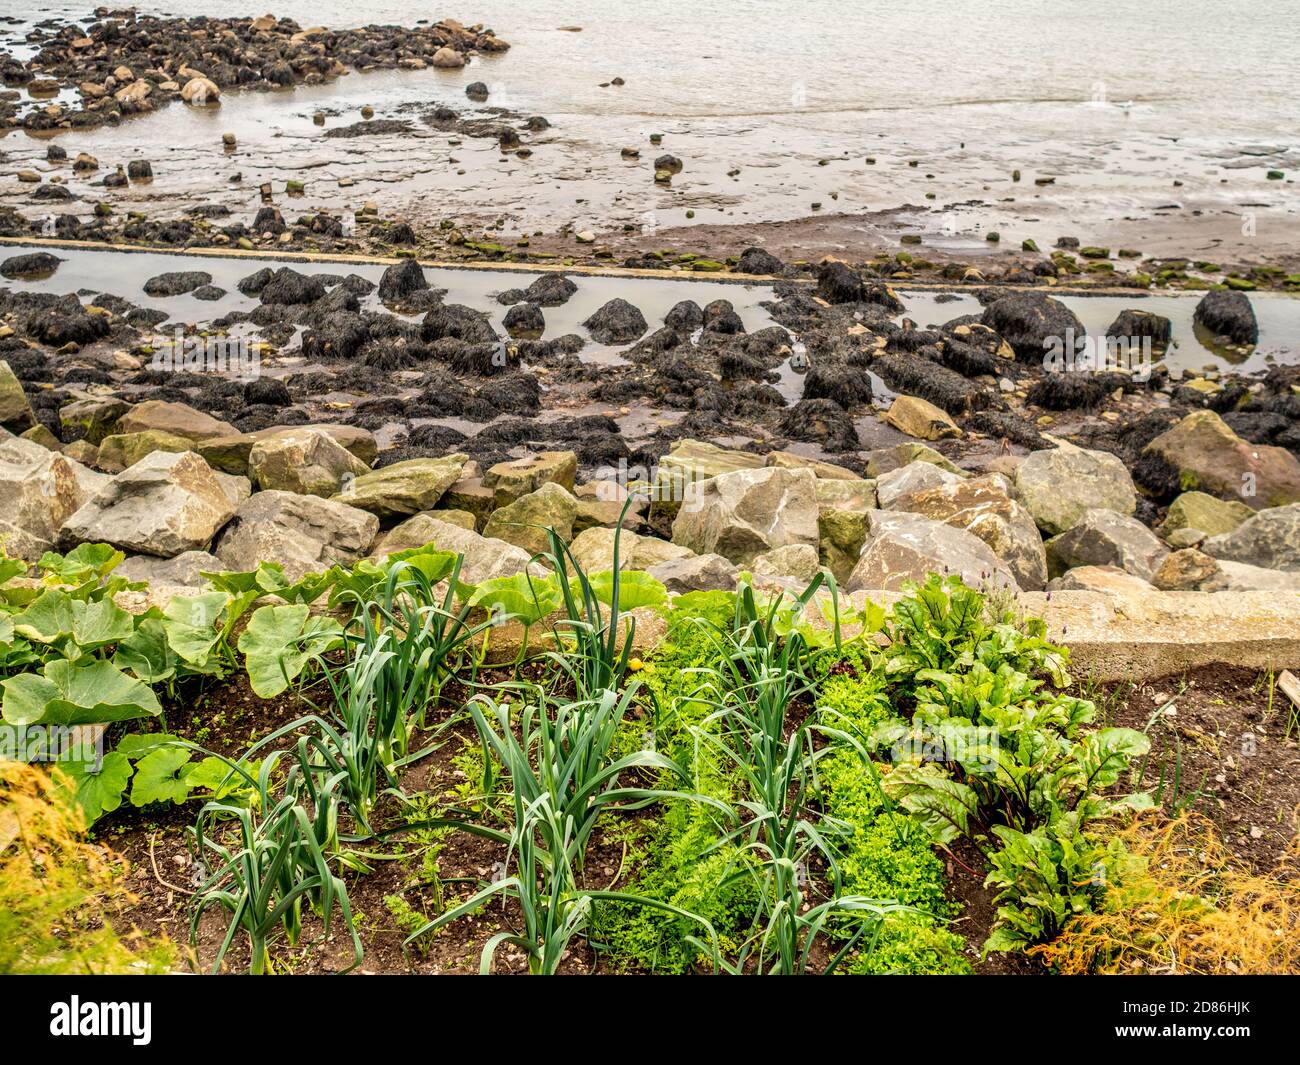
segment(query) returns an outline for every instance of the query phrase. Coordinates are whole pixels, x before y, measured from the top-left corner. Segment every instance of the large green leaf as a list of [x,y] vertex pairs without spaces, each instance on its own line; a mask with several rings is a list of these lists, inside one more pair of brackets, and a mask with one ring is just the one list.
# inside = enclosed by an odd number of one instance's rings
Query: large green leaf
[[75,621],[72,598],[64,591],[59,589],[46,589],[20,613],[14,617],[15,631],[24,638],[48,645],[71,635]]
[[5,720],[16,725],[39,724],[94,724],[161,715],[161,707],[151,688],[106,661],[96,661],[83,665],[76,665],[64,659],[57,659],[46,664],[42,674],[25,673],[3,681],[4,694],[0,706]]
[[54,763],[56,779],[62,774],[62,784],[81,807],[89,823],[93,823],[104,814],[119,807],[133,771],[131,763],[126,756],[116,752],[109,752],[98,764],[70,759]]
[[[666,587],[657,579],[642,571],[624,571],[619,574],[619,610],[623,611],[644,607],[661,608],[667,604],[668,596]],[[606,606],[612,606],[615,573],[611,570],[588,575],[588,582],[595,598]],[[578,581],[575,577],[570,583],[575,596],[581,596],[581,589]]]
[[118,643],[130,637],[135,630],[135,621],[132,615],[118,606],[109,598],[86,602],[75,600],[73,606],[74,621],[72,631],[72,639],[81,650],[87,651]]
[[186,800],[191,789],[184,771],[190,764],[190,752],[182,747],[159,747],[139,760],[132,783],[130,798],[133,805],[140,807],[150,803],[170,801],[178,805]]
[[255,693],[265,699],[282,693],[298,675],[313,656],[341,643],[341,627],[333,618],[311,617],[309,607],[305,605],[283,606],[264,606],[255,611],[238,642],[238,649],[244,653],[251,686]]
[[175,596],[164,607],[162,625],[170,647],[183,661],[195,666],[205,666],[221,634],[217,624],[231,597],[225,592],[216,591],[193,596]]
[[144,617],[138,620],[132,634],[118,643],[112,661],[120,668],[128,671],[146,684],[153,685],[166,682],[177,674],[178,658],[171,648],[160,617]]
[[106,576],[126,558],[123,552],[106,543],[83,543],[64,555],[48,551],[37,561],[37,566],[47,575],[69,584],[79,584],[93,577],[97,579]]
[[515,619],[527,626],[534,624],[560,608],[562,599],[554,576],[534,577],[524,573],[486,580],[473,587],[467,601],[469,606],[481,606],[496,616]]

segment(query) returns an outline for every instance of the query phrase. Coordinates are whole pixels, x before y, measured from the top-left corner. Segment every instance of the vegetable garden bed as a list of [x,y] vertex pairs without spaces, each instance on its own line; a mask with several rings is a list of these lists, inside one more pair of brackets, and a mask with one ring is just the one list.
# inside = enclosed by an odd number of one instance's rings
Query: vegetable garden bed
[[[212,590],[129,613],[116,600],[143,592],[112,574],[121,554],[92,544],[35,565],[5,560],[0,638],[5,651],[4,718],[12,726],[108,724],[98,765],[63,757],[51,777],[5,762],[1,817],[34,803],[66,830],[40,832],[26,816],[0,856],[0,891],[12,904],[2,969],[20,971],[703,973],[969,973],[1198,971],[1212,952],[1225,972],[1296,970],[1295,865],[1300,722],[1270,676],[1217,667],[1147,685],[1096,689],[1068,674],[1068,654],[1011,604],[935,575],[889,609],[850,606],[824,575],[804,589],[697,592],[675,597],[638,571],[584,574],[554,535],[536,574],[464,585],[458,557],[431,546],[288,583],[273,563],[250,573],[211,574]],[[667,633],[649,652],[633,654],[634,609],[663,614]],[[1186,890],[1156,881],[1193,843],[1207,858]],[[490,636],[504,622],[524,624],[519,650],[494,655]],[[1157,910],[1156,932],[1125,938],[1135,915],[1134,898]],[[67,891],[43,895],[53,869],[67,872]]]

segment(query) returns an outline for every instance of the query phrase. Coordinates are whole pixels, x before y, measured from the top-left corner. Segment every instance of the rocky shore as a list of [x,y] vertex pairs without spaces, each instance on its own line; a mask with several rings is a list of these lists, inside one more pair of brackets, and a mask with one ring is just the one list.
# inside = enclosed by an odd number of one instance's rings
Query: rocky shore
[[177,100],[197,106],[218,104],[222,93],[233,89],[266,91],[320,83],[352,71],[462,67],[475,52],[503,52],[509,45],[481,26],[467,28],[451,19],[423,27],[372,26],[343,31],[301,26],[291,19],[268,16],[235,19],[155,17],[137,14],[134,9],[98,8],[85,28],[52,22],[36,28],[28,38],[39,50],[26,63],[0,55],[0,81],[9,88],[22,87],[34,96],[56,96],[65,88],[75,89],[80,101],[75,105],[52,102],[18,117],[17,93],[0,100],[0,129],[18,127],[39,132],[92,128],[133,115],[146,114]]
[[[729,584],[741,567],[778,579],[803,580],[824,565],[849,589],[891,589],[932,569],[960,573],[973,583],[1016,590],[1300,590],[1300,366],[1277,367],[1254,379],[1214,373],[1174,380],[1165,372],[1045,372],[1042,353],[1054,336],[1087,332],[1065,305],[1042,293],[979,289],[983,311],[922,330],[888,283],[840,261],[821,265],[814,284],[782,279],[764,306],[776,324],[749,332],[729,301],[680,302],[655,323],[630,299],[612,298],[583,322],[584,333],[539,340],[547,317],[589,282],[551,272],[501,294],[506,336],[478,308],[447,302],[415,260],[391,265],[378,280],[265,265],[237,282],[254,307],[187,327],[202,340],[236,328],[258,332],[268,372],[246,380],[155,359],[164,312],[139,307],[129,294],[0,290],[0,422],[5,428],[0,483],[6,551],[26,558],[83,541],[108,541],[135,555],[128,568],[161,586],[197,584],[201,571],[248,568],[273,557],[292,574],[432,541],[464,553],[476,574],[519,572],[541,545],[537,526],[554,526],[588,567],[607,565],[624,499],[639,496],[627,520],[626,564],[650,569],[676,591]],[[1221,289],[1203,297],[1197,319],[1247,345],[1255,314],[1246,295]],[[36,251],[0,262],[5,278],[42,277],[57,291],[59,257]],[[213,276],[199,269],[150,277],[146,293],[203,295]],[[1137,308],[1118,317],[1112,335],[1167,336],[1167,323]],[[788,267],[755,248],[739,261],[778,276]],[[588,343],[621,347],[617,364],[583,361]]]

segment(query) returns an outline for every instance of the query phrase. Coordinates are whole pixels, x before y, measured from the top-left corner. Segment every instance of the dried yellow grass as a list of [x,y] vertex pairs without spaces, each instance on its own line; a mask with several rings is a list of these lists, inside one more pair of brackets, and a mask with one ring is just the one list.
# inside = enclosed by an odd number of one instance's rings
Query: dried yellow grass
[[1186,813],[1174,821],[1156,815],[1137,819],[1121,833],[1133,859],[1126,868],[1117,871],[1100,911],[1075,917],[1057,939],[1032,950],[1062,973],[1210,975],[1215,974],[1300,974],[1300,836],[1275,869],[1265,874],[1254,873],[1228,851],[1207,819]]
[[148,944],[135,932],[123,940],[110,924],[134,899],[122,883],[123,863],[109,851],[86,841],[83,813],[45,772],[23,763],[0,759],[0,974],[20,973],[33,974],[152,972],[167,968],[171,952],[168,944]]

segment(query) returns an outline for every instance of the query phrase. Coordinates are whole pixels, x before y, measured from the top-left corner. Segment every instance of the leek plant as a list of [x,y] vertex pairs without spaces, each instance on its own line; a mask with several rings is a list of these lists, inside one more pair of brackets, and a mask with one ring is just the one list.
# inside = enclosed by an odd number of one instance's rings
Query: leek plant
[[[354,953],[351,969],[362,959],[362,946],[356,930],[346,886],[334,872],[328,852],[337,834],[339,798],[331,782],[313,789],[311,813],[292,786],[297,770],[290,769],[290,781],[282,798],[274,799],[272,778],[278,755],[263,760],[256,779],[238,764],[231,767],[257,789],[251,805],[236,805],[220,799],[205,803],[190,834],[191,851],[199,867],[210,870],[194,896],[190,930],[194,942],[203,914],[216,905],[230,914],[227,930],[211,969],[218,972],[238,933],[243,930],[250,947],[249,973],[255,975],[266,973],[271,966],[268,942],[281,929],[292,946],[301,940],[304,904],[318,912],[323,921],[322,940],[329,936],[336,910],[351,937]],[[232,823],[236,831],[232,840],[226,830]]]
[[[724,835],[716,846],[736,845],[751,860],[726,880],[755,877],[760,901],[753,932],[742,944],[731,970],[742,973],[751,964],[760,972],[792,974],[806,971],[814,943],[832,917],[850,917],[855,928],[824,970],[831,972],[854,947],[873,945],[885,913],[901,908],[894,903],[841,894],[833,841],[849,827],[816,810],[817,762],[836,748],[814,744],[818,718],[812,712],[796,722],[791,711],[816,688],[808,668],[819,654],[836,649],[838,634],[822,648],[812,648],[798,626],[789,625],[791,610],[783,596],[763,606],[749,584],[739,589],[731,630],[702,622],[717,646],[719,665],[700,671],[708,678],[695,697],[712,709],[694,731],[700,743],[715,750],[733,770],[745,819],[740,827]],[[827,865],[833,896],[812,908],[805,905],[810,869],[816,862]],[[801,612],[824,581],[820,574],[793,602],[793,613]]]
[[556,974],[574,938],[584,934],[596,902],[617,901],[654,907],[700,924],[716,967],[720,960],[714,931],[707,921],[678,907],[622,892],[583,889],[580,882],[585,850],[598,817],[609,810],[635,810],[667,797],[681,798],[681,793],[621,785],[620,775],[633,769],[655,770],[685,778],[681,768],[662,755],[643,750],[614,760],[611,753],[615,733],[636,696],[636,684],[621,694],[607,688],[598,697],[555,706],[542,689],[534,686],[514,728],[509,706],[480,693],[467,706],[479,733],[487,763],[508,774],[512,793],[513,822],[508,832],[468,823],[459,826],[506,845],[512,874],[496,880],[464,902],[426,923],[407,938],[407,944],[476,910],[496,895],[518,902],[523,927],[493,936],[483,948],[479,971],[488,974],[499,946],[510,943],[527,953],[530,974]]
[[627,672],[635,631],[635,618],[627,618],[626,633],[622,632],[620,602],[623,580],[620,565],[620,540],[623,529],[622,519],[634,499],[629,497],[615,530],[610,585],[605,596],[601,596],[562,538],[551,527],[546,530],[550,549],[543,559],[554,569],[565,615],[556,625],[557,643],[563,650],[550,654],[551,659],[573,682],[579,699],[597,698],[602,692],[619,688]]

